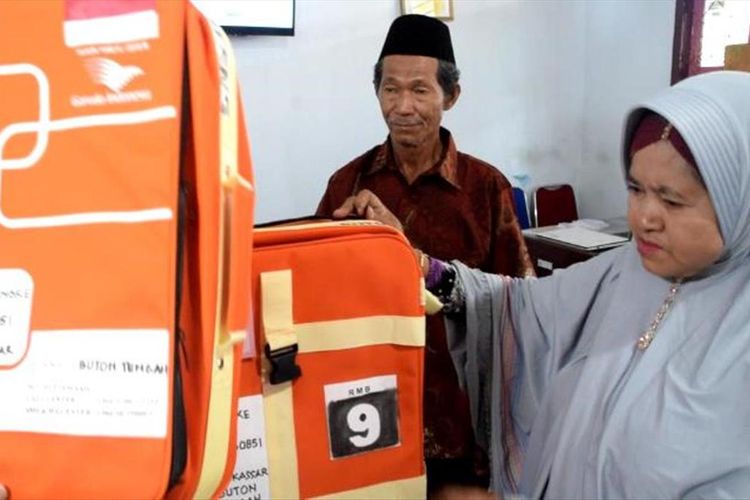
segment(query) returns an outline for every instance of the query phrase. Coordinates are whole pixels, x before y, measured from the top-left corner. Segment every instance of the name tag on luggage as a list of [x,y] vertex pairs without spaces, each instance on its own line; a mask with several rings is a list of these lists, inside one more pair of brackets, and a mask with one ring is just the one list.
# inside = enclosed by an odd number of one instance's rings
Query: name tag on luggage
[[325,392],[330,450],[332,458],[342,458],[356,454],[399,445],[398,407],[397,396],[397,380],[395,374],[342,383],[326,385]]

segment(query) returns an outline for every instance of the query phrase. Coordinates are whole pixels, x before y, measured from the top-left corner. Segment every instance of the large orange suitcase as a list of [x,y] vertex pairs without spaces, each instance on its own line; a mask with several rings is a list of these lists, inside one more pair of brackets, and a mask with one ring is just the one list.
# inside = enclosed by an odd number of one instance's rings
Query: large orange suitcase
[[159,498],[173,485],[174,496],[216,496],[228,478],[232,465],[239,345],[248,321],[252,207],[251,173],[226,41],[185,2],[168,0],[64,0],[40,2],[0,1],[0,398],[0,481],[9,487],[12,498]]
[[424,293],[419,267],[409,244],[401,234],[384,225],[362,222],[336,222],[278,226],[255,230],[253,260],[254,332],[246,347],[239,407],[238,453],[233,479],[221,498],[306,498],[331,496],[337,498],[423,498],[425,494],[422,423],[422,399],[424,328]]

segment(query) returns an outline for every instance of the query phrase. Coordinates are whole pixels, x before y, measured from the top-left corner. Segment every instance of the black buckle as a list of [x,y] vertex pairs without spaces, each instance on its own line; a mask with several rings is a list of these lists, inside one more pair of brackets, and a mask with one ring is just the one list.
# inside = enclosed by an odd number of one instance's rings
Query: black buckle
[[296,355],[298,351],[298,347],[296,343],[289,346],[283,347],[272,351],[269,343],[265,344],[265,353],[271,364],[270,377],[270,383],[274,385],[294,380],[301,375],[301,369],[296,363]]

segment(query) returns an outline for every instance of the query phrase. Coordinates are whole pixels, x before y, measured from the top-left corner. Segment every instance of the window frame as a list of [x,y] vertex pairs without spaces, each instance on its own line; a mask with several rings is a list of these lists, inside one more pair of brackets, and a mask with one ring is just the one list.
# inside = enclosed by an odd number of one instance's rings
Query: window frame
[[[675,0],[675,27],[673,43],[673,54],[671,83],[674,84],[687,77],[712,71],[721,70],[725,66],[705,67],[700,67],[700,53],[705,5],[706,0]],[[748,38],[750,43],[750,34]]]

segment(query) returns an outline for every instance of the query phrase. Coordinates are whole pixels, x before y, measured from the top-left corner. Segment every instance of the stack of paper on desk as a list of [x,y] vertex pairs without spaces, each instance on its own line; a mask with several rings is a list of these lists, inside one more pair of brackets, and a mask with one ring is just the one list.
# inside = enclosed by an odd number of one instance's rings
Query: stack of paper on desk
[[554,240],[579,247],[589,250],[595,250],[609,248],[620,245],[628,241],[628,239],[620,236],[605,233],[591,230],[580,227],[571,226],[569,227],[561,227],[545,231],[536,232],[537,236]]

